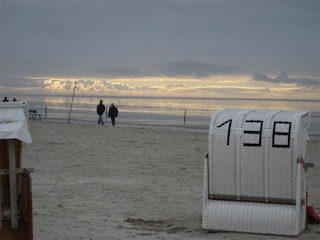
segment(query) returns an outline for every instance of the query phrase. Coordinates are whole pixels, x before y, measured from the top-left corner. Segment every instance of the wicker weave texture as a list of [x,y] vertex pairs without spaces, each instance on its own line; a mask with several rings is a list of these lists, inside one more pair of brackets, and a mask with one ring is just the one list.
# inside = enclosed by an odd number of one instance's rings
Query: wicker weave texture
[[297,180],[300,184],[296,184],[297,190],[297,199],[296,204],[292,204],[288,205],[284,204],[258,203],[253,202],[214,200],[208,199],[208,160],[206,157],[204,165],[205,172],[204,177],[204,191],[203,214],[203,228],[214,230],[228,231],[247,232],[263,234],[283,235],[290,236],[295,236],[304,231],[306,218],[306,201],[305,203],[306,195],[305,189],[306,185],[306,175],[302,164],[298,164],[297,169]]
[[305,150],[308,137],[307,130],[310,120],[310,112],[300,111],[260,110],[236,109],[226,109],[214,114],[211,119],[210,124],[208,143],[208,157],[205,162],[203,222],[203,228],[217,230],[246,232],[281,235],[296,236],[305,229],[306,193],[306,174],[302,165],[297,161],[305,155]]
[[208,152],[209,156],[209,194],[225,196],[245,196],[266,198],[295,199],[295,190],[296,162],[299,156],[305,156],[305,150],[307,135],[307,129],[310,118],[309,112],[293,111],[259,110],[227,109],[213,115],[210,123]]
[[299,234],[297,223],[299,221],[295,206],[293,205],[270,204],[246,202],[226,201],[215,201],[209,200],[206,206],[203,222],[203,228],[225,231],[250,232],[253,233],[269,234],[282,235],[295,236]]
[[29,107],[27,101],[23,100],[22,101],[8,102],[0,102],[0,108],[22,108],[26,117],[27,120],[28,118],[28,113]]

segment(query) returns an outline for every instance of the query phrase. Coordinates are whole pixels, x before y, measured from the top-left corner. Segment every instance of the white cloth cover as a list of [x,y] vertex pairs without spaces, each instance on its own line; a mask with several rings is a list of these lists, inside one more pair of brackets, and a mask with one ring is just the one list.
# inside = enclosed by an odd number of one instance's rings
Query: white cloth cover
[[18,101],[16,102],[4,102],[0,103],[0,139],[17,139],[26,143],[31,143],[32,141],[31,136],[29,132],[28,125],[28,105],[26,101]]

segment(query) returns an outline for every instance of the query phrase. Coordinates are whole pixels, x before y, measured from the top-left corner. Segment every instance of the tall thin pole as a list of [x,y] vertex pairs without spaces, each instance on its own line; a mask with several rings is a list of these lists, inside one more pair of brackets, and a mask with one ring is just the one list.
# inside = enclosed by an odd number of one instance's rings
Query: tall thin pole
[[68,122],[69,124],[70,120],[71,114],[73,102],[76,88],[77,81],[75,81],[75,84],[73,92],[72,100],[69,113]]

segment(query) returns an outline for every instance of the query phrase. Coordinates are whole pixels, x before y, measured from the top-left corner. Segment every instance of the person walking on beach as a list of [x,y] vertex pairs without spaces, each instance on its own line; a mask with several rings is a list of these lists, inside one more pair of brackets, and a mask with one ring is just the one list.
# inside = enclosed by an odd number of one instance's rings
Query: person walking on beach
[[104,111],[105,113],[105,106],[103,104],[103,100],[100,100],[100,102],[97,106],[97,113],[99,117],[98,120],[98,125],[104,125],[103,116],[102,118]]
[[108,118],[111,118],[112,124],[114,127],[115,125],[115,119],[118,115],[118,110],[116,106],[112,103],[109,109],[108,114]]

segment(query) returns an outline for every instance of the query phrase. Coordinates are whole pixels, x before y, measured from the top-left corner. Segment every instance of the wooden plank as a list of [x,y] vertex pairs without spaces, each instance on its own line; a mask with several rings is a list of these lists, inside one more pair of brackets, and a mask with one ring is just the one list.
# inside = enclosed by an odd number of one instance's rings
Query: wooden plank
[[[220,195],[210,194],[209,197],[210,200],[220,200],[231,201],[248,202],[267,203],[278,204],[296,205],[296,200],[294,199],[289,199],[267,198],[256,197],[244,196],[236,196]],[[304,204],[305,200],[306,199],[301,199],[301,204]]]
[[[3,188],[3,182],[2,178],[3,178],[0,174],[0,232],[3,228],[2,223],[2,204],[4,203]],[[0,143],[0,153],[1,151],[0,158],[0,170],[3,166],[3,163],[5,160],[6,145],[4,141],[2,140]]]
[[314,163],[305,163],[306,167],[314,167]]
[[32,178],[28,173],[28,184],[29,190],[28,188],[29,194],[29,199],[28,204],[29,202],[28,211],[28,230],[27,228],[28,234],[27,233],[28,240],[33,240],[33,204],[32,187]]
[[2,200],[3,202],[2,197],[2,177],[0,174],[0,232],[2,229]]
[[20,221],[19,219],[19,229],[17,230],[12,230],[11,226],[10,221],[3,221],[3,231],[0,231],[0,239],[3,240],[30,240],[34,239],[29,237],[29,236],[33,236],[28,232],[29,230],[29,224],[28,222]]
[[17,198],[17,187],[16,166],[16,147],[15,140],[10,139],[9,141],[8,139],[9,160],[9,173],[10,193],[10,200],[11,220],[11,225],[12,229],[18,229],[18,219]]
[[[34,172],[34,168],[16,168],[16,172],[17,174],[28,173]],[[0,175],[8,175],[9,173],[9,169],[0,169]]]

